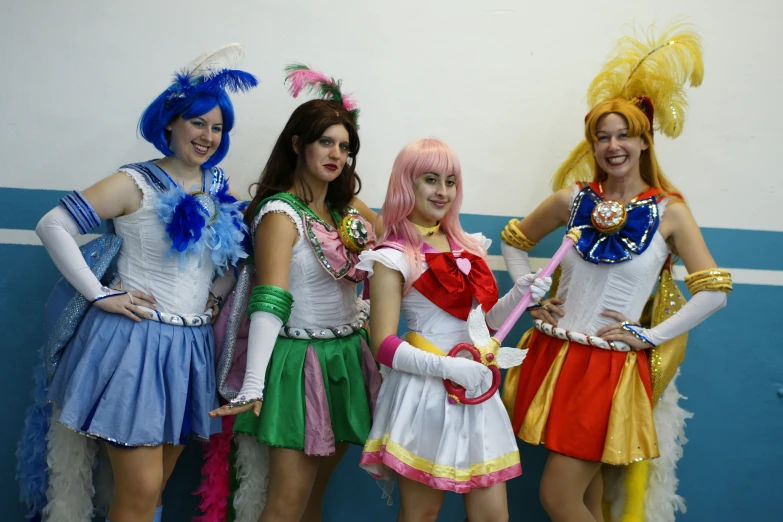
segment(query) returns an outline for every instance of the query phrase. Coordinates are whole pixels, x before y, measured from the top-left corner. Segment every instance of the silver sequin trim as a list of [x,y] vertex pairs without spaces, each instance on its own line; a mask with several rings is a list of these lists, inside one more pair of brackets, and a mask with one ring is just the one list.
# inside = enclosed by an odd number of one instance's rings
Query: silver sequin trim
[[228,387],[226,382],[229,371],[233,362],[237,336],[242,320],[246,313],[253,277],[255,273],[255,267],[247,263],[241,270],[233,292],[234,298],[227,322],[224,343],[218,362],[216,374],[219,394],[225,399],[229,401],[235,398],[239,391]]

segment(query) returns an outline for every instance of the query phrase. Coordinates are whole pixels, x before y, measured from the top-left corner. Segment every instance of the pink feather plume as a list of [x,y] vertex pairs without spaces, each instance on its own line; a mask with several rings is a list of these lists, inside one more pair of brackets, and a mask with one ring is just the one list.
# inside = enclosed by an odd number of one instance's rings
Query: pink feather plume
[[287,79],[290,82],[289,87],[289,91],[295,99],[301,91],[307,87],[316,88],[321,84],[332,84],[331,79],[321,72],[310,69],[299,69],[288,72]]

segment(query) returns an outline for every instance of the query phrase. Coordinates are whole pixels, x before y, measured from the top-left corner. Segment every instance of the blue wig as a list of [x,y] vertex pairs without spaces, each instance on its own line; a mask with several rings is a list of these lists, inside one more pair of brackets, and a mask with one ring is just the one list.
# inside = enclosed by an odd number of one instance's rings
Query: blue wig
[[139,121],[139,130],[142,137],[153,145],[167,157],[174,154],[169,145],[171,133],[165,128],[179,117],[186,119],[202,116],[217,106],[221,109],[223,122],[221,143],[215,152],[203,165],[204,170],[215,166],[227,155],[230,143],[229,133],[234,126],[234,113],[233,106],[228,96],[227,90],[235,92],[245,91],[257,85],[257,81],[254,76],[243,71],[223,69],[207,78],[201,77],[195,79],[185,71],[175,74],[175,82],[146,108]]
[[218,105],[222,113],[223,122],[221,143],[210,158],[204,163],[203,168],[207,169],[216,166],[227,155],[230,143],[229,133],[234,125],[234,113],[233,106],[226,92],[222,91],[214,93],[201,93],[183,98],[176,98],[170,99],[171,91],[167,90],[162,93],[146,108],[139,121],[139,130],[142,137],[167,157],[174,154],[169,145],[171,133],[165,128],[179,117],[186,119],[202,116]]

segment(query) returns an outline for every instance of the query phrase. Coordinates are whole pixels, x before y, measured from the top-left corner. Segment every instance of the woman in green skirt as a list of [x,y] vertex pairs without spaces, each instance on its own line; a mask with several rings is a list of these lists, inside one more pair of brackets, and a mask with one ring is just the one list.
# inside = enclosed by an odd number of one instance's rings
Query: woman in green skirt
[[[321,499],[329,478],[350,443],[363,446],[370,429],[375,398],[380,385],[380,376],[368,346],[369,340],[365,325],[369,308],[357,294],[357,287],[366,274],[356,268],[358,253],[375,239],[370,223],[378,216],[355,196],[362,185],[355,171],[359,142],[356,121],[358,112],[349,97],[340,95],[339,84],[305,67],[290,67],[287,80],[295,97],[304,87],[322,92],[322,98],[304,103],[294,111],[277,141],[256,186],[256,193],[244,217],[252,232],[257,285],[251,291],[246,314],[250,317],[246,368],[241,390],[230,403],[212,412],[213,416],[237,415],[233,432],[252,436],[269,448],[268,497],[258,521],[320,521]],[[234,498],[233,508],[241,510],[241,499]]]

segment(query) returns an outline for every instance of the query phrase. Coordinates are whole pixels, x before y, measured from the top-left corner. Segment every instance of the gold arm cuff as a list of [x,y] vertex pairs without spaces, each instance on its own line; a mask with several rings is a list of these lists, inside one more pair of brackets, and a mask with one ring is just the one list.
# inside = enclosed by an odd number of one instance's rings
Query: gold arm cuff
[[501,233],[501,239],[511,246],[524,251],[531,251],[538,243],[530,240],[517,228],[518,219],[511,219]]
[[697,293],[704,290],[713,291],[721,291],[728,294],[732,291],[732,284],[731,275],[729,271],[721,269],[708,269],[695,272],[685,277],[686,286],[691,293],[695,295]]

